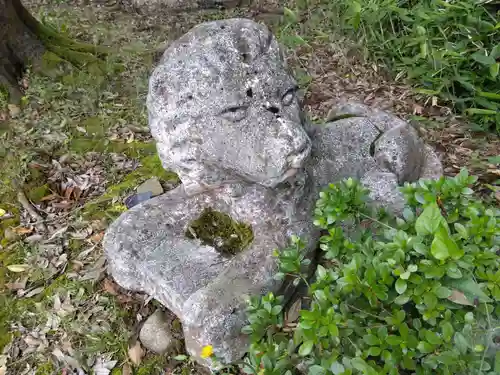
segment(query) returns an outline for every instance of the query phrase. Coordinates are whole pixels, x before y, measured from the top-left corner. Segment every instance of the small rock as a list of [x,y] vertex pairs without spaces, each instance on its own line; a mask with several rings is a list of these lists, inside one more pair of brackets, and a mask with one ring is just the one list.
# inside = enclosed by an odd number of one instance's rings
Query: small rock
[[171,347],[175,345],[175,340],[172,335],[170,326],[161,310],[158,310],[149,317],[148,317],[140,331],[139,338],[144,347],[153,352],[158,354],[162,354],[168,351]]
[[140,203],[148,200],[152,197],[152,193],[149,191],[147,192],[138,194],[134,194],[125,199],[125,203],[126,207],[130,209],[131,208]]
[[39,234],[35,234],[30,236],[26,238],[25,237],[25,242],[31,243],[35,243],[40,242],[43,240],[43,236]]
[[159,181],[156,177],[154,177],[145,181],[145,182],[138,186],[137,191],[138,194],[144,193],[151,192],[153,197],[156,196],[163,194],[164,191],[162,186]]

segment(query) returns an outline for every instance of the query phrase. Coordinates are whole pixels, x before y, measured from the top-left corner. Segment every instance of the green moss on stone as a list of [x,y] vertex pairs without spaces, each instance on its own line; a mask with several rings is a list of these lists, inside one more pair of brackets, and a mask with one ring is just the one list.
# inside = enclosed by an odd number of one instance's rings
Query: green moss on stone
[[88,134],[89,135],[75,134],[70,142],[69,149],[72,152],[78,154],[84,154],[91,151],[104,153],[105,152],[122,153],[132,158],[136,158],[147,155],[153,155],[156,151],[156,147],[154,143],[150,142],[133,142],[129,143],[113,141],[108,140],[105,136]]
[[253,232],[251,226],[247,224],[235,221],[227,214],[216,211],[211,208],[206,208],[202,213],[199,218],[190,223],[185,234],[188,238],[195,238],[200,239],[202,243],[213,247],[218,251],[225,255],[234,255],[247,247],[253,241]]
[[118,198],[122,197],[131,192],[139,185],[146,180],[152,177],[156,177],[162,182],[178,182],[178,177],[175,173],[164,170],[158,155],[152,155],[141,159],[142,166],[126,176],[122,181],[109,187],[103,195],[95,200],[86,204],[83,210],[83,214],[86,218],[97,219],[107,218],[114,219],[127,209],[123,204],[115,203]]

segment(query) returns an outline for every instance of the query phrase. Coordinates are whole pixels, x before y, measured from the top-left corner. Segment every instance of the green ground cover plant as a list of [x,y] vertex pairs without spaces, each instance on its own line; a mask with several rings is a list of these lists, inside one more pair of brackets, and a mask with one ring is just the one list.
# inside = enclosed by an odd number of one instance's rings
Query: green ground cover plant
[[458,112],[468,116],[475,129],[500,131],[500,22],[498,2],[474,0],[359,0],[307,1],[301,0],[292,4],[295,8],[288,11],[288,17],[291,22],[297,22],[299,14],[306,12],[313,14],[322,14],[327,17],[334,32],[343,34],[361,45],[369,58],[384,66],[398,78],[407,78],[415,87],[417,92],[438,98],[450,105]]
[[277,253],[280,270],[277,278],[290,277],[307,285],[310,307],[301,311],[297,325],[290,325],[284,317],[283,298],[272,294],[249,300],[249,325],[242,330],[250,335],[251,343],[244,371],[249,374],[296,374],[298,368],[309,375],[328,374],[342,375],[361,374],[371,375],[394,374],[441,374],[446,375],[475,374],[492,375],[500,372],[500,210],[475,197],[470,186],[477,180],[464,169],[456,177],[442,177],[436,181],[422,181],[402,187],[407,203],[401,218],[396,218],[368,205],[368,193],[356,180],[348,179],[324,189],[317,202],[315,224],[324,231],[320,241],[323,257],[311,282],[304,273],[304,268],[310,261],[304,256],[301,238],[294,237],[289,248]]

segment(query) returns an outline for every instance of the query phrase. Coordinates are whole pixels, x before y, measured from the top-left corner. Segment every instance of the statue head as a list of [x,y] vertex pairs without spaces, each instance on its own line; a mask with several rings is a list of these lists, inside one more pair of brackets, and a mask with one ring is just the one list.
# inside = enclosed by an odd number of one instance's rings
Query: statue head
[[296,82],[287,71],[284,57],[277,41],[266,27],[247,19],[229,19],[221,21],[208,22],[195,27],[168,48],[151,76],[147,103],[150,127],[164,167],[177,173],[187,191],[197,191],[205,186],[219,183],[229,179],[236,179],[273,187],[289,177],[302,167],[311,150],[311,142],[303,127],[301,110],[298,99]]

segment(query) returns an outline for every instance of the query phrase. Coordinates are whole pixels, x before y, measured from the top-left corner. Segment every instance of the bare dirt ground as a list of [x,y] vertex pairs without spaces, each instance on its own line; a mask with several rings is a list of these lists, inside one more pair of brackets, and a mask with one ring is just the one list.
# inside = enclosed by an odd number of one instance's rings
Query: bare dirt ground
[[[137,337],[142,321],[160,306],[146,296],[122,290],[108,277],[100,243],[108,223],[125,209],[124,200],[136,186],[151,176],[159,176],[164,188],[169,189],[178,183],[175,176],[162,170],[149,135],[144,104],[148,77],[162,50],[173,40],[201,21],[238,16],[253,18],[269,25],[287,48],[290,65],[303,89],[305,109],[314,121],[321,121],[338,98],[348,98],[389,110],[413,122],[441,154],[446,174],[455,174],[464,165],[480,178],[479,187],[486,196],[500,200],[498,189],[500,140],[495,135],[471,132],[448,108],[440,106],[435,99],[416,96],[409,87],[388,77],[382,68],[365,60],[356,45],[337,36],[321,0],[312,1],[298,24],[290,25],[284,20],[282,5],[264,1],[238,10],[190,12],[177,14],[141,15],[130,9],[124,10],[118,1],[30,1],[29,8],[36,16],[71,37],[94,44],[109,46],[113,51],[105,62],[105,71],[89,71],[66,67],[50,78],[28,73],[21,83],[26,93],[22,107],[0,108],[0,374],[157,374],[185,374],[201,372],[190,360],[175,360],[175,356],[183,353],[181,336],[177,352],[160,357],[144,352],[138,344]],[[180,333],[180,323],[171,315],[173,330]]]

